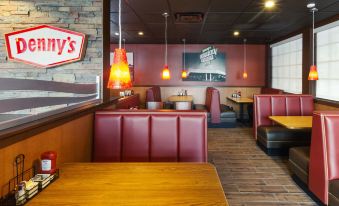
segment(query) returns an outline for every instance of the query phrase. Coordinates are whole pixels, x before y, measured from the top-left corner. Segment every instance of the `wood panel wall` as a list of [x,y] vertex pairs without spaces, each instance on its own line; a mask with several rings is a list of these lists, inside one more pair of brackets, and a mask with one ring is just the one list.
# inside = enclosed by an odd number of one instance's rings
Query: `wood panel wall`
[[320,111],[326,111],[339,110],[339,107],[330,106],[318,103],[315,103],[315,110]]
[[9,179],[15,175],[14,168],[14,160],[17,155],[21,153],[25,155],[25,169],[27,169],[33,165],[34,161],[39,160],[41,154],[45,151],[52,150],[57,152],[57,165],[68,162],[90,162],[92,154],[93,128],[93,122],[94,116],[90,114],[69,122],[31,137],[6,147],[0,149],[0,185],[1,195],[7,192],[7,188],[4,187]]

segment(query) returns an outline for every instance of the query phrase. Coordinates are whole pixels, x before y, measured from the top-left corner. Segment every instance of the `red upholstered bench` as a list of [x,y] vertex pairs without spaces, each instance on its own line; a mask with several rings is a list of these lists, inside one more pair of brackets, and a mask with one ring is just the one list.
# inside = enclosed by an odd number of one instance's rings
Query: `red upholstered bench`
[[326,112],[315,112],[313,118],[313,123],[312,138],[310,152],[309,175],[309,188],[323,203],[335,206],[339,206],[339,111],[330,111]]
[[207,162],[207,119],[206,112],[200,111],[182,111],[142,110],[133,111],[129,110],[108,110],[106,111],[98,111],[95,115],[95,127],[94,146],[93,161],[98,162],[158,162]]
[[136,95],[128,96],[124,97],[119,99],[116,105],[116,109],[123,109],[138,108],[140,105],[140,98],[139,94],[134,94]]
[[313,112],[313,97],[310,95],[254,95],[254,118],[253,127],[254,137],[257,141],[258,145],[261,146],[268,155],[287,155],[289,147],[300,146],[310,146],[311,130],[300,129],[292,130],[286,128],[275,124],[269,119],[269,116],[311,116]]
[[161,90],[159,86],[154,86],[152,87],[147,89],[146,92],[146,108],[149,109],[173,109],[174,107],[173,103],[171,102],[162,102],[161,95]]
[[310,147],[295,147],[290,149],[289,163],[292,173],[305,183],[313,194],[326,205],[335,206],[339,206],[339,111],[324,111],[322,112],[314,112],[313,117],[312,138]]
[[224,127],[235,127],[236,125],[236,113],[231,109],[225,105],[220,104],[220,94],[218,89],[212,87],[208,87],[206,90],[206,94],[205,105],[201,105],[197,104],[195,105],[195,109],[200,110],[207,110],[208,114],[208,119],[209,127],[212,127],[217,126],[218,128],[218,124],[223,124],[227,125]]
[[146,92],[146,102],[159,102],[163,101],[161,99],[161,91],[159,86],[154,86],[152,87],[147,89]]

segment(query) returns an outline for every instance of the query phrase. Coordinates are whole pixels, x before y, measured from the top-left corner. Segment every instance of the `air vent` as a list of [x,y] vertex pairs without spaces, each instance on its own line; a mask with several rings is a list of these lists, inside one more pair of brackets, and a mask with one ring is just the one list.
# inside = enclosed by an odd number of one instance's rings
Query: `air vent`
[[175,14],[175,18],[177,23],[200,23],[204,20],[203,19],[204,14],[199,12],[186,12],[182,13],[177,13]]

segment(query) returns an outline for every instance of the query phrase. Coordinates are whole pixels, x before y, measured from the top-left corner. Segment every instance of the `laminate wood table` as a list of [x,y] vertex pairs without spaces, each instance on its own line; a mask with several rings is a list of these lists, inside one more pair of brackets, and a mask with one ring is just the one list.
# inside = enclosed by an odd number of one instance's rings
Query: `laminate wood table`
[[215,168],[211,165],[206,163],[75,163],[71,164],[64,164],[60,170],[60,177],[26,204],[30,206],[40,205],[70,205],[74,206],[79,205],[94,205],[117,206],[122,205],[126,206],[181,205],[199,205],[228,206],[222,187]]
[[237,97],[239,98],[231,97],[227,97],[227,99],[228,99],[238,104],[239,104],[240,109],[239,112],[240,119],[239,117],[240,122],[244,122],[244,117],[243,119],[244,113],[244,105],[247,104],[253,104],[253,99],[244,97]]
[[312,116],[269,116],[269,120],[270,119],[278,124],[290,129],[308,129],[312,128]]
[[177,95],[173,95],[169,97],[168,96],[168,101],[173,102],[193,102],[193,97],[192,95],[182,96]]

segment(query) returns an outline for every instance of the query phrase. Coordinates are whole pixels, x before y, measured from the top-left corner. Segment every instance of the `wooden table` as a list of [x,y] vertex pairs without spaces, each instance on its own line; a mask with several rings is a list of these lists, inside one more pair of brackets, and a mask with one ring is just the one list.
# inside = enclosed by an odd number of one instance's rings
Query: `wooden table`
[[117,206],[122,205],[126,206],[157,205],[211,205],[215,206],[220,205],[226,206],[228,205],[220,182],[215,168],[211,165],[206,163],[75,163],[63,165],[60,171],[60,178],[50,185],[26,204],[31,206],[38,205],[74,205],[108,205]]
[[173,102],[193,102],[193,96],[191,95],[183,96],[173,95],[169,97],[168,96],[168,101]]
[[231,97],[227,97],[227,99],[228,99],[238,104],[239,104],[240,108],[239,114],[240,118],[239,118],[241,122],[244,122],[243,115],[244,117],[244,104],[251,104],[253,103],[253,99],[244,97],[237,97],[239,98]]
[[269,116],[269,120],[270,119],[278,124],[290,129],[307,129],[312,128],[312,116]]

